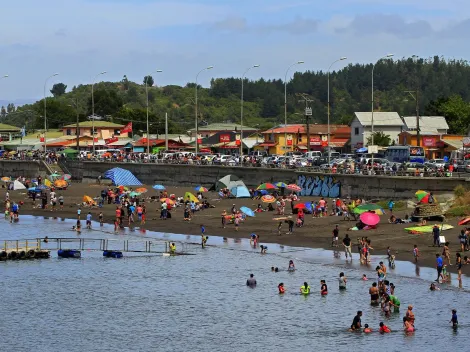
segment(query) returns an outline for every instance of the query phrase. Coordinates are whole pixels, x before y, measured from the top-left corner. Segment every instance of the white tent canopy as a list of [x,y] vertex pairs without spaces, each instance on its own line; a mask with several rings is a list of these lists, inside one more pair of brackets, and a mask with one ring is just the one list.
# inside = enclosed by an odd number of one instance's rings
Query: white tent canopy
[[27,188],[20,182],[21,181],[16,180],[15,180],[13,184],[13,189],[16,190],[23,190]]

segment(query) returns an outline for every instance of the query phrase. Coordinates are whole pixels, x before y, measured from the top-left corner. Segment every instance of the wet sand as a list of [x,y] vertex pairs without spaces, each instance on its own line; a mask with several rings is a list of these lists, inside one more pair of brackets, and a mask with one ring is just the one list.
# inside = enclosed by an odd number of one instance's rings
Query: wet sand
[[[147,218],[146,224],[140,227],[153,231],[170,233],[199,235],[201,223],[206,227],[206,235],[233,238],[247,238],[254,232],[260,236],[260,243],[276,243],[291,246],[329,249],[335,249],[331,246],[332,232],[336,224],[339,225],[339,250],[344,250],[340,242],[347,232],[352,239],[352,248],[354,260],[358,260],[356,238],[366,236],[371,240],[372,255],[385,254],[389,245],[397,260],[414,262],[412,250],[415,243],[420,251],[419,266],[435,267],[435,253],[442,253],[442,248],[432,247],[432,234],[417,235],[408,233],[403,229],[416,224],[388,224],[389,212],[383,215],[377,229],[365,231],[347,231],[356,224],[354,220],[348,221],[336,216],[313,218],[307,213],[305,217],[305,224],[302,228],[294,227],[294,234],[286,234],[288,225],[283,223],[280,237],[277,229],[279,222],[274,220],[275,212],[257,213],[255,218],[249,218],[241,224],[237,233],[234,225],[228,224],[222,229],[221,214],[224,209],[229,213],[234,203],[239,208],[244,205],[254,210],[260,202],[265,207],[261,200],[243,199],[219,199],[218,193],[212,192],[204,193],[210,204],[216,207],[195,213],[190,223],[183,220],[183,207],[172,210],[172,219],[160,220],[160,204],[147,198],[160,194],[149,186],[145,186],[149,191],[141,196],[146,198]],[[67,190],[56,192],[64,196],[64,209],[53,212],[33,207],[32,200],[28,199],[25,191],[10,191],[10,198],[16,201],[25,201],[19,213],[40,216],[57,216],[67,218],[76,218],[78,205],[85,194],[97,198],[105,185],[73,183]],[[102,210],[105,223],[113,223],[116,206],[106,204],[102,207],[82,208],[81,219],[85,219],[87,212],[91,211],[94,220],[98,221],[98,215]],[[451,261],[455,262],[455,251],[461,249],[457,238],[461,227],[457,226],[458,219],[447,219],[446,223],[452,224],[455,228],[442,233],[450,243]],[[168,194],[173,193],[177,196],[184,196],[185,191],[195,191],[186,187],[168,187]],[[405,211],[399,211],[394,214],[402,219],[407,213],[411,214],[412,208]],[[470,274],[470,266],[463,266],[463,274]],[[301,197],[301,203],[317,198],[312,197]],[[1,200],[5,200],[5,189],[1,188],[0,193]],[[291,213],[290,202],[286,206],[286,215]],[[448,267],[448,271],[452,272],[455,266]],[[431,225],[438,222],[427,222]],[[123,222],[127,227],[127,219]],[[136,222],[134,226],[141,226]],[[36,200],[36,205],[41,204]],[[467,254],[462,252],[462,257]],[[43,236],[48,234],[37,234]]]

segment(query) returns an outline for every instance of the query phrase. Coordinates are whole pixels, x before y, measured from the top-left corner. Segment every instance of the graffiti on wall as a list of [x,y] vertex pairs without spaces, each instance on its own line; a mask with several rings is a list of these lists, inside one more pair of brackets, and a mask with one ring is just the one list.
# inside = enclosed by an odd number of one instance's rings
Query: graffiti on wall
[[341,185],[340,181],[332,176],[325,175],[317,176],[313,176],[299,175],[298,178],[297,185],[301,187],[300,196],[317,196],[335,198],[340,197]]

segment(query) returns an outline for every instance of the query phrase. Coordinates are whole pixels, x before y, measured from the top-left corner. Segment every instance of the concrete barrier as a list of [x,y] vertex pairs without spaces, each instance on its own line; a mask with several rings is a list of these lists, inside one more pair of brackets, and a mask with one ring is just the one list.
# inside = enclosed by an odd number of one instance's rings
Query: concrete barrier
[[44,178],[46,176],[47,172],[42,162],[38,161],[1,160],[0,161],[0,177],[5,176],[15,178],[19,176],[23,176],[27,178],[35,178],[40,175]]
[[468,179],[450,178],[435,178],[376,176],[354,175],[336,175],[295,171],[295,170],[272,169],[247,167],[199,166],[189,165],[167,164],[117,163],[67,161],[65,165],[75,179],[80,179],[84,182],[96,182],[97,178],[109,169],[116,167],[127,169],[137,176],[144,184],[162,184],[170,186],[189,186],[202,185],[209,188],[219,179],[228,174],[236,175],[243,180],[248,187],[255,187],[264,182],[276,182],[295,183],[302,187],[301,194],[330,197],[359,197],[367,199],[399,199],[414,198],[414,194],[418,189],[422,189],[433,192],[437,195],[450,196],[457,185],[469,185]]

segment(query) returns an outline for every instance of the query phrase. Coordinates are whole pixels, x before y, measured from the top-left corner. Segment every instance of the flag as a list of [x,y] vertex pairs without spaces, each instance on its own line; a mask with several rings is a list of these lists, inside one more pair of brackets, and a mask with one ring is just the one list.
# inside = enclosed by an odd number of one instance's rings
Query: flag
[[132,132],[132,122],[129,122],[121,131],[121,133],[128,133]]

